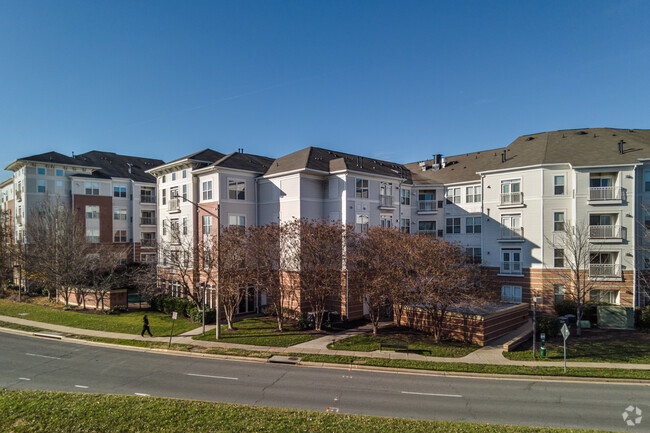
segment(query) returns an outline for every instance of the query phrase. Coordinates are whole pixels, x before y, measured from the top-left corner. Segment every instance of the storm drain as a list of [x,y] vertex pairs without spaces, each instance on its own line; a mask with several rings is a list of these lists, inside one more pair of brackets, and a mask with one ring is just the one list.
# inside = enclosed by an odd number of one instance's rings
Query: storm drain
[[290,356],[272,355],[268,360],[268,362],[273,363],[293,364],[297,364],[301,361],[301,357]]

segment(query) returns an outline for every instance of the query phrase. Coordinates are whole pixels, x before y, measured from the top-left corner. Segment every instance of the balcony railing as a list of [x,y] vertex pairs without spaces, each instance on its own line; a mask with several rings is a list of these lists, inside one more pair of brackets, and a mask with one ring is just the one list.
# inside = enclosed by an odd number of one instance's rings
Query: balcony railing
[[141,239],[141,241],[140,243],[142,248],[152,248],[156,246],[156,240],[154,239]]
[[589,237],[592,239],[621,239],[621,227],[617,225],[590,225],[589,228]]
[[385,207],[393,207],[393,196],[387,195],[380,195],[380,206]]
[[620,187],[609,186],[607,187],[590,187],[589,199],[593,201],[612,200],[620,200],[621,196],[621,191]]
[[171,198],[169,201],[168,206],[168,210],[171,211],[176,211],[180,210],[180,199],[178,198]]
[[517,261],[510,261],[506,262],[501,262],[501,264],[500,273],[505,274],[521,274],[521,262]]
[[421,234],[423,234],[432,236],[436,236],[437,234],[437,230],[419,230],[418,232]]
[[418,203],[418,210],[421,211],[436,211],[436,201],[434,200],[420,200]]
[[620,265],[616,264],[590,264],[589,270],[589,274],[590,278],[616,278],[620,277]]
[[17,215],[16,218],[16,224],[20,226],[22,225],[22,217],[19,215]]
[[154,217],[142,217],[141,220],[141,225],[156,225],[156,218]]
[[523,192],[511,192],[507,193],[501,193],[501,199],[500,204],[503,205],[518,205],[523,204]]
[[523,227],[501,227],[500,232],[499,239],[506,240],[512,240],[523,239]]
[[141,203],[155,203],[156,201],[156,197],[152,195],[141,195],[140,200]]

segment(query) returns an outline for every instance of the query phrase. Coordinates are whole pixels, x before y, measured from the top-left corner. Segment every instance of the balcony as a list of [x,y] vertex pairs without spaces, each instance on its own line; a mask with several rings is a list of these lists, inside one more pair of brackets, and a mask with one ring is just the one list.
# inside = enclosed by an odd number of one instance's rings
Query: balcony
[[16,189],[15,194],[16,192],[16,200],[18,201],[22,201],[22,191],[20,189]]
[[16,223],[18,226],[22,226],[22,217],[20,215],[16,215]]
[[156,240],[154,239],[141,239],[141,241],[140,243],[142,248],[154,248],[156,245]]
[[437,212],[436,201],[437,200],[422,200],[418,201],[418,214],[430,214],[435,213]]
[[141,225],[156,225],[156,218],[154,217],[141,217]]
[[589,202],[595,203],[610,204],[620,204],[621,200],[621,188],[616,186],[609,186],[605,187],[589,187]]
[[168,207],[168,211],[171,212],[180,212],[180,199],[178,198],[172,198],[169,200]]
[[437,230],[418,230],[418,233],[432,236],[436,236],[437,234]]
[[509,192],[507,193],[501,193],[500,198],[500,206],[523,206],[523,192]]
[[589,225],[589,236],[590,240],[622,240],[621,231],[621,227],[617,225]]
[[380,201],[379,208],[382,209],[391,209],[389,210],[395,209],[395,205],[393,203],[393,196],[389,195],[380,195]]
[[155,204],[156,202],[156,197],[152,195],[141,195],[140,200],[141,203],[144,204]]
[[522,242],[524,239],[524,231],[523,227],[501,227],[500,229],[498,241],[505,241]]
[[521,262],[517,261],[510,261],[506,262],[501,262],[500,271],[501,275],[502,274],[521,275],[522,273]]
[[616,264],[593,264],[593,263],[589,265],[589,279],[621,279],[621,274],[620,265]]

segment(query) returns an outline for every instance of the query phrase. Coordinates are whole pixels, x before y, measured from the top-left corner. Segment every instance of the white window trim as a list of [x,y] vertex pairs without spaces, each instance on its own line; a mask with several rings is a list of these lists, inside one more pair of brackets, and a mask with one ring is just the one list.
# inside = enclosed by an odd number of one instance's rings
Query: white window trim
[[[229,227],[234,226],[242,227],[246,227],[247,223],[247,219],[245,214],[233,213],[229,213],[228,216],[228,225]],[[243,217],[244,219],[244,225],[242,226],[238,224],[231,224],[230,221],[231,217]]]
[[[568,181],[569,175],[565,172],[554,172],[552,175],[552,196],[557,197],[564,197],[568,195]],[[564,177],[564,190],[563,194],[555,194],[555,177],[558,177],[556,176],[560,176]]]
[[[228,194],[227,199],[234,202],[242,202],[246,201],[248,197],[247,190],[247,183],[245,178],[229,177],[228,177],[226,182]],[[244,194],[244,198],[242,199],[234,198],[230,198],[230,182],[235,182],[236,186],[240,182],[244,184],[244,188],[243,190]]]

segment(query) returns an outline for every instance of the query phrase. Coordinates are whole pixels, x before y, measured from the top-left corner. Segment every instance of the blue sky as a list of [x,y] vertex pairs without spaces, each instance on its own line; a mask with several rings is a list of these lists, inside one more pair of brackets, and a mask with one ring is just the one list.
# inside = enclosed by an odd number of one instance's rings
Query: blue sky
[[0,160],[3,167],[16,158],[53,150],[70,155],[95,149],[170,160],[207,147],[226,153],[243,146],[246,152],[275,157],[312,145],[401,162],[423,160],[435,153],[450,155],[506,145],[520,135],[549,130],[590,127],[650,128],[650,2],[640,1],[492,1],[232,1],[53,1],[1,0],[0,5]]

